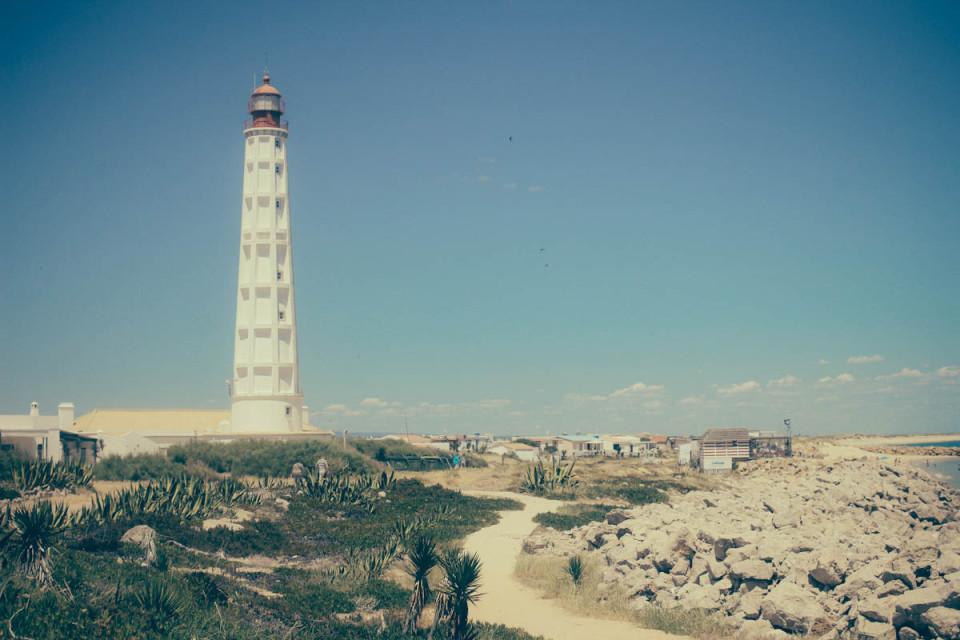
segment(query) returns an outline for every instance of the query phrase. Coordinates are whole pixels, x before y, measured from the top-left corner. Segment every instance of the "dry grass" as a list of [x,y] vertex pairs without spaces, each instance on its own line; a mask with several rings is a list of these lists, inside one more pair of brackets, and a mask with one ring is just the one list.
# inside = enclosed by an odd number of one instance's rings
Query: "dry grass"
[[655,629],[676,635],[692,636],[701,640],[723,639],[728,640],[746,640],[745,636],[720,617],[701,610],[690,610],[678,608],[666,609],[630,599],[625,591],[617,585],[601,590],[599,584],[599,576],[602,565],[596,557],[587,556],[583,557],[585,568],[580,586],[576,586],[564,569],[568,562],[567,558],[521,554],[515,566],[514,575],[522,583],[539,591],[543,597],[556,600],[565,609],[580,616],[636,623],[646,628]]
[[501,460],[501,456],[491,455],[482,456],[489,466],[484,468],[469,467],[456,470],[448,469],[424,472],[413,472],[405,471],[397,472],[397,477],[407,477],[419,479],[425,484],[437,484],[449,490],[512,491],[518,487],[527,464],[508,458]]

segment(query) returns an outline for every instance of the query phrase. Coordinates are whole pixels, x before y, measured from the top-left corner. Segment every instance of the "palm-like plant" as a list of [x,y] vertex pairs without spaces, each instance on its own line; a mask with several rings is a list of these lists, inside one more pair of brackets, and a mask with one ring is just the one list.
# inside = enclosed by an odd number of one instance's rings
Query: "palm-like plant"
[[431,571],[438,563],[439,559],[434,541],[429,536],[420,536],[413,543],[408,554],[408,564],[406,568],[407,573],[413,578],[414,584],[402,633],[408,633],[415,629],[421,613],[431,594],[428,578]]
[[457,551],[441,559],[445,574],[438,596],[438,610],[441,597],[446,601],[446,617],[451,623],[454,640],[468,640],[474,636],[468,622],[468,604],[475,603],[482,595],[479,590],[482,564],[478,556]]
[[579,554],[570,558],[563,570],[572,580],[575,586],[579,587],[582,581],[585,567],[583,560]]
[[10,549],[16,560],[27,576],[35,579],[42,589],[52,584],[52,575],[49,564],[49,558],[52,545],[65,530],[69,523],[68,509],[62,504],[53,505],[50,501],[41,501],[29,507],[20,506],[13,510],[5,519],[9,528],[2,541],[2,546],[6,549]]
[[133,593],[133,599],[138,607],[147,618],[155,630],[164,630],[168,622],[178,617],[184,611],[184,602],[178,592],[160,581],[151,580],[146,582]]

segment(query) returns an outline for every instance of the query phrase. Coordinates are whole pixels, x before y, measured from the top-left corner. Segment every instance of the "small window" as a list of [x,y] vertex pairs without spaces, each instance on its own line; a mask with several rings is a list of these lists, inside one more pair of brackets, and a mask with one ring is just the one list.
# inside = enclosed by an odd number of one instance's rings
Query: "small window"
[[279,282],[282,278],[282,273],[281,271],[277,271],[277,279]]
[[279,311],[279,319],[282,320],[284,319],[284,311]]
[[291,407],[287,406],[285,409],[285,413],[289,416],[291,413]]
[[280,208],[281,204],[280,200],[278,198],[275,202],[275,204],[276,208]]
[[275,169],[275,173],[280,175],[281,169],[280,165],[276,165]]
[[281,146],[281,139],[279,138],[275,138],[275,146],[276,148],[280,148]]

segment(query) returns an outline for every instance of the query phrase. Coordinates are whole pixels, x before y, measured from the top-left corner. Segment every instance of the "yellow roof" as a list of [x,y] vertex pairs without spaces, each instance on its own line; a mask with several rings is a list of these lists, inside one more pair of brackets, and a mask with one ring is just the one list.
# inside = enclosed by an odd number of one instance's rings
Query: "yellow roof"
[[131,432],[158,434],[189,434],[216,433],[220,431],[220,421],[230,420],[231,414],[230,410],[112,410],[96,409],[76,419],[74,428],[79,432],[90,433],[121,434]]
[[[112,410],[96,409],[76,419],[73,429],[84,434],[123,435],[130,433],[158,436],[197,435],[232,435],[248,437],[266,436],[273,437],[279,434],[275,432],[233,434],[228,430],[222,434],[220,430],[220,423],[231,419],[231,411],[227,410]],[[305,425],[301,431],[281,432],[282,435],[300,435],[315,434],[334,435],[333,431]]]

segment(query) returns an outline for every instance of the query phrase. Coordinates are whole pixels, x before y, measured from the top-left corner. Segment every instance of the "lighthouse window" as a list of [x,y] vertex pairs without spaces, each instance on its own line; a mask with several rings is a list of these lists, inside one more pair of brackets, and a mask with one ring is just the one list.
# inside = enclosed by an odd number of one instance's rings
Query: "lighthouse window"
[[275,173],[280,175],[281,169],[280,165],[276,165],[275,169]]
[[275,204],[276,208],[280,208],[281,204],[280,200],[278,198],[275,202]]
[[277,271],[277,279],[278,281],[282,279],[282,271]]
[[282,320],[284,319],[284,311],[280,310],[282,311],[279,311],[279,319]]
[[280,138],[275,138],[275,146],[276,148],[280,148],[281,146],[281,142]]

